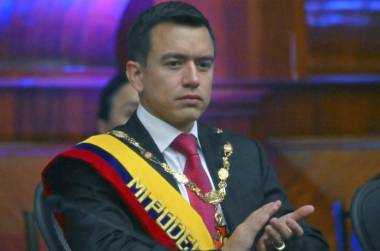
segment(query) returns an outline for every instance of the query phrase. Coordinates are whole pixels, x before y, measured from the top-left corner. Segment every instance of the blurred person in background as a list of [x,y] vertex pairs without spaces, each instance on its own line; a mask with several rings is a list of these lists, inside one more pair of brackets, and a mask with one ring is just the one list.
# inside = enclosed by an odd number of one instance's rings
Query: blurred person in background
[[136,91],[129,83],[125,73],[123,72],[119,72],[113,77],[101,91],[100,99],[97,117],[97,132],[101,133],[105,133],[110,130],[119,125],[125,124],[128,120],[131,115],[136,109],[139,103],[139,99],[138,94]]

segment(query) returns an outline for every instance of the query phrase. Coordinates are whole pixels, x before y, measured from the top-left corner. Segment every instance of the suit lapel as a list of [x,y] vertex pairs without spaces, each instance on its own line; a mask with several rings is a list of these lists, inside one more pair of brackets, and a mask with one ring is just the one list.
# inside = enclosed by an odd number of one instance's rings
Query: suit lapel
[[[217,173],[219,169],[222,165],[222,157],[224,152],[223,147],[226,142],[225,134],[223,133],[220,134],[214,129],[204,125],[199,125],[199,135],[203,153],[211,176],[216,190],[219,180]],[[221,204],[222,209],[229,231],[232,231],[236,226],[236,210],[236,206],[233,199],[231,199],[229,192],[229,186],[227,186],[227,194],[224,200]],[[228,179],[226,184],[231,185]],[[232,165],[231,168],[235,168]],[[231,166],[232,164],[230,160]]]
[[223,134],[216,133],[216,130],[200,123],[198,127],[200,144],[201,144],[202,150],[208,169],[213,181],[215,187],[217,188],[217,183],[218,185],[219,179],[217,173],[220,167],[222,162],[223,150]]
[[[144,149],[150,152],[161,162],[166,162],[162,154],[155,143],[151,136],[142,124],[138,118],[135,111],[132,115],[126,124],[125,124],[114,129],[120,130],[126,133],[131,137],[135,139]],[[163,177],[179,192],[179,189],[176,181],[171,175],[164,171],[162,167],[155,163],[148,161],[149,164]],[[139,154],[141,153],[138,150],[135,151]]]

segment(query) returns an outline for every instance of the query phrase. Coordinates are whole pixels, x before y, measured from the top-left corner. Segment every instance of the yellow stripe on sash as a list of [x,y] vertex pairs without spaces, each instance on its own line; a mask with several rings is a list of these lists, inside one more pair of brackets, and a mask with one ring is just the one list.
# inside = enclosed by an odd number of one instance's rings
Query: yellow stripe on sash
[[[151,167],[149,163],[125,144],[112,136],[106,134],[102,134],[91,137],[83,142],[95,145],[101,148],[115,157],[130,174],[133,178],[134,183],[139,181],[146,189],[150,193],[149,197],[160,202],[158,204],[165,206],[164,207],[174,215],[190,234],[190,236],[185,240],[181,237],[176,243],[179,248],[180,246],[178,241],[188,241],[192,236],[196,241],[197,245],[197,249],[205,250],[214,249],[215,247],[212,238],[209,233],[207,228],[201,217],[181,195],[178,191],[169,184],[155,169]],[[150,205],[154,207],[158,205]],[[162,224],[159,225],[163,228]]]

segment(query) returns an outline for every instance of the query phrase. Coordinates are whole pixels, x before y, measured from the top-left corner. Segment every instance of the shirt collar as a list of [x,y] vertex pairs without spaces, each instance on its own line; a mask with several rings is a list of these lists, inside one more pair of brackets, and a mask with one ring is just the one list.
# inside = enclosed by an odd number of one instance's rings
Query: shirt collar
[[[175,138],[183,132],[174,127],[166,122],[160,119],[153,115],[144,108],[140,103],[138,107],[136,112],[138,118],[149,133],[162,154],[167,148],[168,148]],[[199,138],[198,137],[198,133],[197,122],[195,121],[189,133],[195,136],[197,140],[198,148],[200,148]]]

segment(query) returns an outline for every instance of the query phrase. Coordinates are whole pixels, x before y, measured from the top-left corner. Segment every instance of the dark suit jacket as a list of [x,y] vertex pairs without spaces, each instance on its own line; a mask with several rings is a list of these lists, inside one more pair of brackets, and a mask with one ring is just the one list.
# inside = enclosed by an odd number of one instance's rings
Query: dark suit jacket
[[[61,158],[57,160],[47,173],[47,179],[53,191],[55,199],[59,198],[61,202],[58,209],[62,212],[64,220],[64,228],[69,245],[75,250],[167,250],[146,234],[139,224],[118,196],[113,188],[100,177],[87,163],[77,160]],[[231,133],[218,134],[215,129],[199,124],[199,137],[204,155],[211,175],[215,184],[218,184],[217,171],[221,165],[223,150],[223,144],[228,140],[234,148],[234,152],[230,159],[231,164],[226,197],[221,205],[230,234],[251,213],[266,203],[280,199],[283,204],[277,216],[293,211],[285,193],[279,185],[272,169],[265,158],[261,148],[256,142]],[[328,250],[327,245],[320,233],[306,224],[302,223],[305,235],[288,242],[288,250],[310,251],[314,250],[319,251]],[[162,161],[165,161],[151,137],[134,114],[126,124],[117,128],[126,132],[140,143],[144,148],[149,150]],[[152,166],[174,186],[178,188],[175,180],[158,166]]]

